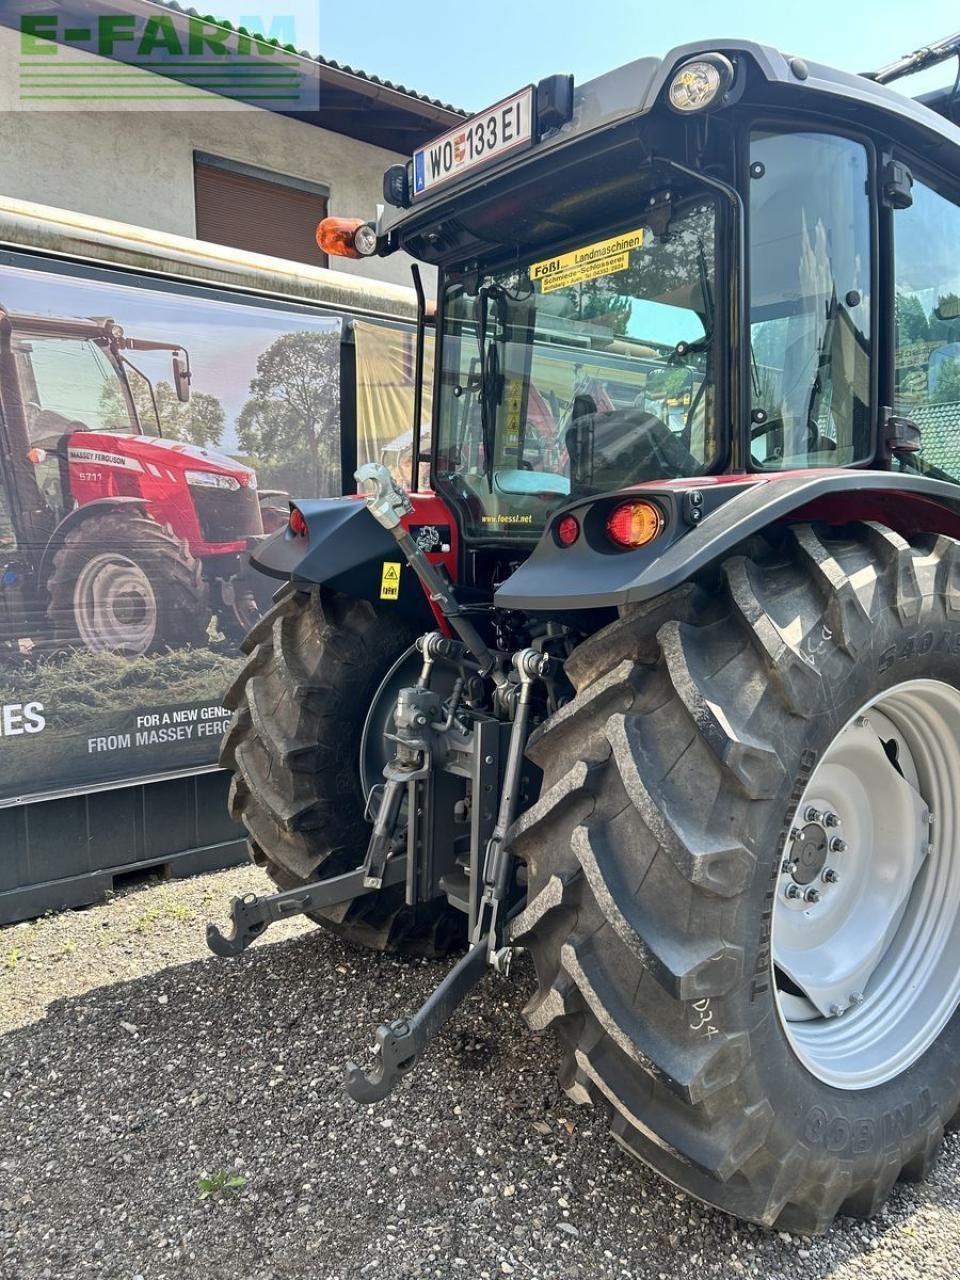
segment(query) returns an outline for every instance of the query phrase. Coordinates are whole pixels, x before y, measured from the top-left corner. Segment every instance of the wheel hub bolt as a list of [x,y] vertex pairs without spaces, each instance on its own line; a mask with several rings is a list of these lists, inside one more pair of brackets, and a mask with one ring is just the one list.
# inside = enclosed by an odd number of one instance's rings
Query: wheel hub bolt
[[802,838],[802,832],[799,828],[795,827],[790,830],[790,839],[793,843]]
[[812,806],[811,806],[806,809],[804,816],[805,821],[809,823],[816,823],[820,821],[822,816],[819,810]]
[[809,887],[804,894],[804,899],[807,903],[814,904],[819,903],[821,896],[820,891],[813,887]]
[[802,891],[796,883],[792,882],[786,886],[785,893],[786,898],[792,900],[799,899],[802,895]]
[[834,837],[830,842],[829,848],[831,852],[838,853],[843,853],[847,847],[846,841],[839,837]]
[[862,992],[853,992],[849,997],[850,1004],[854,1006],[860,1006],[864,1001],[864,996]]
[[838,883],[839,879],[836,871],[833,868],[827,867],[823,874],[823,879],[825,883],[832,884]]
[[786,859],[782,863],[782,872],[785,874],[793,874],[797,869],[798,864],[794,861]]
[[857,728],[865,728],[869,727],[869,722],[866,716],[858,716],[855,722]]
[[846,1012],[846,1008],[838,1003],[835,1003],[830,1006],[830,1015],[836,1017],[842,1016]]
[[840,823],[840,817],[834,812],[827,812],[824,816],[824,826],[828,828],[836,828]]

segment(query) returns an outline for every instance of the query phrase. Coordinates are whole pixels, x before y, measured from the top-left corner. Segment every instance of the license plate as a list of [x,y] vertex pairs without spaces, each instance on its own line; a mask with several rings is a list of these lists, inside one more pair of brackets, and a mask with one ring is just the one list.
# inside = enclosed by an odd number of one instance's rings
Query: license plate
[[480,113],[416,151],[413,157],[414,179],[414,196],[421,196],[441,184],[457,178],[511,151],[531,144],[533,140],[533,87],[529,87]]

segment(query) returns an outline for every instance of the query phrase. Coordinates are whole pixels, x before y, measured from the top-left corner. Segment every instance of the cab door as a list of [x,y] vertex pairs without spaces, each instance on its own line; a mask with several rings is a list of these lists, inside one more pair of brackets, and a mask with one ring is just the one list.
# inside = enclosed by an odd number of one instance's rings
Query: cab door
[[920,428],[922,449],[916,460],[919,469],[939,478],[960,482],[960,202],[943,187],[915,176],[910,207],[893,212],[894,302],[893,396],[895,413],[911,420]]

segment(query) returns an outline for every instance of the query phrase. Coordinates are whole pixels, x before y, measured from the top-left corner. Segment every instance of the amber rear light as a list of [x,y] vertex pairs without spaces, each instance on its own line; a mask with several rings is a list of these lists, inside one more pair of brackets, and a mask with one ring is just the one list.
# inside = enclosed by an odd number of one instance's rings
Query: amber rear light
[[571,515],[566,515],[559,520],[555,527],[555,533],[558,543],[563,547],[570,547],[579,537],[580,529],[579,522]]
[[308,533],[308,528],[307,523],[301,511],[297,507],[292,507],[290,513],[288,525],[291,534],[300,537],[306,537]]
[[663,529],[664,521],[660,508],[653,503],[645,500],[638,500],[621,504],[614,508],[606,520],[606,531],[611,540],[620,547],[634,549],[647,545],[657,537]]
[[338,256],[357,259],[362,256],[355,247],[354,238],[357,231],[363,224],[363,220],[356,218],[327,217],[317,225],[316,240],[320,249],[330,256]]

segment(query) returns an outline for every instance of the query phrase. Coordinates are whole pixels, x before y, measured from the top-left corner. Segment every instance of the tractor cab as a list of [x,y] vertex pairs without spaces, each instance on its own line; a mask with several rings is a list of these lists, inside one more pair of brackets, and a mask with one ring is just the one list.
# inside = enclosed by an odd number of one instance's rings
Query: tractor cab
[[750,43],[676,49],[662,61],[645,57],[583,86],[558,75],[522,90],[433,142],[384,176],[389,212],[377,227],[327,219],[329,247],[359,253],[406,251],[438,268],[436,381],[432,430],[432,486],[456,515],[472,573],[487,587],[502,574],[500,547],[509,563],[532,550],[561,507],[627,489],[721,477],[821,473],[838,468],[908,469],[948,481],[960,477],[960,382],[953,400],[960,335],[960,269],[947,247],[960,235],[960,212],[950,193],[960,135],[943,103],[919,104],[882,85],[886,71],[866,80]]

